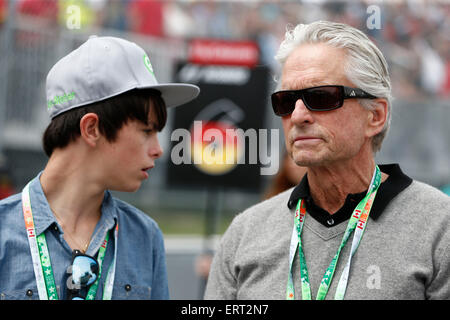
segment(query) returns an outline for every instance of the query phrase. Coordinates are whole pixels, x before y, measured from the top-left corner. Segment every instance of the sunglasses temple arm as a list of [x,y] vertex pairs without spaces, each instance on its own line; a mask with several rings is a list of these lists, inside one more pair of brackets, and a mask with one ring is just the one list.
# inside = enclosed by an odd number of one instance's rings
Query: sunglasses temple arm
[[376,97],[368,93],[363,90],[358,88],[354,88],[346,87],[344,85],[344,93],[346,97],[361,98],[368,98],[372,99],[376,98]]

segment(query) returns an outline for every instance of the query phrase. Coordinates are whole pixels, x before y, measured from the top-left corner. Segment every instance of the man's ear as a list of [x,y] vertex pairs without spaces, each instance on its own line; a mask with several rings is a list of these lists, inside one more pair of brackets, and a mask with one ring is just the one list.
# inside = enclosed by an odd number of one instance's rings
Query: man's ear
[[81,118],[80,123],[80,129],[81,137],[89,146],[96,147],[97,143],[101,137],[101,134],[99,128],[99,119],[97,114],[93,113],[87,113]]
[[388,110],[388,104],[386,99],[381,98],[374,100],[375,107],[369,111],[368,116],[368,124],[366,132],[367,137],[372,137],[381,132],[387,120]]

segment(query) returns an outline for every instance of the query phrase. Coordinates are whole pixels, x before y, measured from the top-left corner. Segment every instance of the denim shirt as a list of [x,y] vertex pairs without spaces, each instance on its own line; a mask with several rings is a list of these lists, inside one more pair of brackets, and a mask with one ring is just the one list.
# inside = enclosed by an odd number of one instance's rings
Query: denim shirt
[[[111,196],[110,191],[105,191],[101,212],[101,217],[96,226],[86,253],[91,256],[97,257],[99,249],[108,231],[110,236],[104,260],[96,298],[101,300],[107,274],[113,258],[115,245],[114,232],[115,224],[119,223],[118,233],[116,267],[113,290],[112,299],[169,299],[164,245],[162,233],[155,221],[139,210],[130,205]],[[7,299],[39,299],[28,239],[23,216],[21,194],[20,193],[0,201],[0,300]],[[72,259],[72,251],[63,237],[63,231],[53,215],[45,196],[39,179],[42,172],[30,183],[30,199],[36,231],[36,235],[45,234],[59,299],[65,299],[67,295],[67,280],[70,275],[67,271]]]

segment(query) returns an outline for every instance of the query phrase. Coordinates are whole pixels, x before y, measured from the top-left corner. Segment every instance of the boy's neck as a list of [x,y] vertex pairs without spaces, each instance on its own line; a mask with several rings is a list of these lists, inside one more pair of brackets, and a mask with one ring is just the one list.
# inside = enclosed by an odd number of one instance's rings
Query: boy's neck
[[63,150],[56,149],[50,158],[40,178],[41,185],[50,207],[58,221],[68,232],[75,233],[80,230],[94,229],[100,218],[101,212],[101,206],[105,191],[102,185],[95,181],[95,174],[89,171],[92,167],[83,165],[82,157],[76,156],[69,150]]

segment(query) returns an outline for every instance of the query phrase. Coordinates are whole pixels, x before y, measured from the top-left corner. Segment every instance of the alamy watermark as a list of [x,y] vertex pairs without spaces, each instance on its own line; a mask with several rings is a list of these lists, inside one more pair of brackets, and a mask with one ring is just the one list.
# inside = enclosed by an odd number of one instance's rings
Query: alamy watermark
[[171,141],[176,143],[172,148],[170,156],[172,161],[175,165],[188,164],[212,166],[223,166],[223,168],[231,168],[235,165],[244,164],[261,164],[260,175],[273,175],[277,173],[279,168],[279,129],[255,129],[251,128],[246,130],[239,128],[227,128],[225,129],[213,128],[204,129],[202,121],[194,121],[191,130],[180,128],[174,130],[171,135]]
[[379,6],[377,5],[369,5],[366,10],[366,13],[369,15],[366,20],[366,25],[367,29],[371,30],[376,29],[381,29],[381,10]]
[[77,5],[69,5],[66,9],[67,18],[66,21],[66,27],[71,30],[77,29],[81,29],[81,8]]
[[381,289],[381,270],[379,266],[375,265],[371,265],[367,267],[366,273],[370,275],[367,279],[366,283],[366,287],[371,290],[374,289]]
[[[66,7],[66,27],[71,30],[77,29],[81,29],[81,14],[82,14],[80,6],[73,4]],[[372,4],[367,7],[366,12],[368,16],[366,20],[366,25],[367,29],[372,30],[377,29],[381,29],[381,10],[379,6]]]

